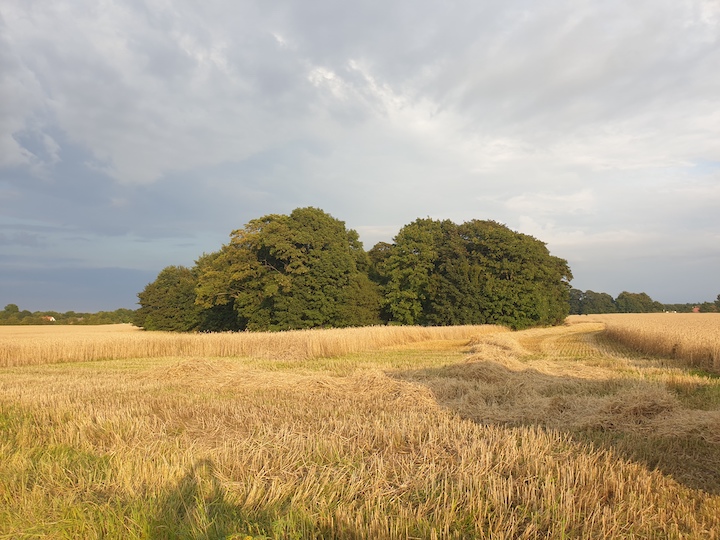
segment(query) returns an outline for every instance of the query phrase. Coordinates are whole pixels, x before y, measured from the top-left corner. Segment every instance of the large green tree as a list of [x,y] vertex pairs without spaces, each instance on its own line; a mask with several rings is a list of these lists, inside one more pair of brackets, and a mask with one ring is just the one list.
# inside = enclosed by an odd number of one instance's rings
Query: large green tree
[[584,296],[584,291],[575,288],[571,288],[569,292],[569,314],[573,315],[577,315],[582,314],[582,303]]
[[[389,315],[390,321],[402,324],[427,324],[425,309],[433,297],[432,278],[435,267],[439,259],[438,249],[443,244],[443,222],[435,221],[431,219],[419,219],[400,230],[391,246],[384,244],[376,251],[377,246],[370,251],[378,261],[375,272],[383,286],[385,312]],[[377,252],[383,252],[380,257]]]
[[583,314],[591,314],[614,313],[618,310],[614,300],[611,295],[607,293],[589,290],[585,292],[583,303]]
[[715,302],[704,302],[700,304],[699,303],[700,312],[705,313],[715,313],[719,310]]
[[192,270],[183,266],[168,266],[162,270],[154,281],[146,286],[144,290],[138,294],[140,308],[135,311],[133,324],[148,330],[189,331],[198,329],[201,323],[201,310],[195,303],[195,289],[197,281],[196,277]]
[[289,215],[272,214],[250,221],[244,228],[232,232],[230,243],[198,265],[197,303],[204,308],[233,304],[239,327],[251,330],[282,330],[321,327],[361,326],[379,322],[380,297],[377,285],[368,278],[370,262],[355,231],[346,229],[345,224],[319,209],[309,207],[296,209]]
[[600,292],[595,292],[591,290],[583,291],[573,288],[570,292],[570,314],[591,314],[614,313],[617,311],[614,299],[609,294]]
[[645,313],[660,312],[664,310],[664,306],[660,303],[653,300],[650,296],[645,293],[634,293],[622,291],[615,300],[615,304],[619,313]]
[[15,304],[7,304],[1,312],[0,310],[0,321],[4,324],[17,324],[20,322],[19,315],[20,311],[18,306]]
[[419,219],[400,230],[391,247],[383,246],[380,257],[376,252],[377,265],[376,274],[380,276],[384,291],[385,307],[391,321],[406,324],[423,324],[440,325],[493,323],[519,328],[560,323],[569,311],[569,281],[572,277],[566,261],[550,255],[544,243],[530,236],[515,232],[498,222],[474,220],[458,225],[446,220]]

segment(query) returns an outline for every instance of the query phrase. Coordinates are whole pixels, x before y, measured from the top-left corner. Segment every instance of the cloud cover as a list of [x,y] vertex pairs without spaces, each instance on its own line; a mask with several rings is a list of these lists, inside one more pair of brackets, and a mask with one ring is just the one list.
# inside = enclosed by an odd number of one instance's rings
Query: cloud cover
[[[663,302],[710,301],[720,292],[720,217],[720,9],[716,1],[558,1],[538,2],[417,1],[342,3],[320,0],[301,2],[142,0],[63,1],[7,0],[0,9],[0,297],[28,309],[90,310],[134,307],[135,293],[122,300],[105,292],[119,284],[137,293],[166,264],[191,264],[200,253],[218,250],[231,231],[256,217],[309,205],[323,208],[358,231],[367,248],[392,238],[402,226],[419,217],[496,220],[546,241],[552,253],[568,260],[575,275],[574,287],[617,294],[623,290],[642,291]],[[93,272],[94,292],[70,299],[63,291],[72,273]],[[38,300],[32,276],[47,292]]]

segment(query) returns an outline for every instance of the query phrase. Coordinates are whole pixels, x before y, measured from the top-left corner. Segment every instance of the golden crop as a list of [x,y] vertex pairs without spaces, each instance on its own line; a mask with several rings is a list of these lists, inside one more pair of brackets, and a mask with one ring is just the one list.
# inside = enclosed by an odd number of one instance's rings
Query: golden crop
[[657,313],[655,314],[613,314],[570,317],[570,320],[596,320],[605,323],[607,337],[623,344],[632,349],[650,354],[664,356],[680,360],[696,368],[720,373],[720,313],[689,313],[685,314],[669,313]]
[[720,380],[696,375],[662,357],[645,358],[616,345],[603,332],[604,324],[583,319],[561,327],[512,332],[496,327],[430,329],[401,327],[315,331],[259,335],[164,335],[119,328],[0,329],[0,347],[13,342],[16,356],[6,356],[0,372],[0,538],[385,538],[697,538],[720,539]]
[[475,326],[433,327],[383,326],[359,328],[303,330],[283,332],[195,333],[145,332],[128,324],[99,326],[0,326],[0,366],[8,366],[136,358],[181,357],[249,357],[283,359],[295,361],[347,354],[391,346],[431,340],[450,340],[463,339],[489,332],[506,331],[493,325]]

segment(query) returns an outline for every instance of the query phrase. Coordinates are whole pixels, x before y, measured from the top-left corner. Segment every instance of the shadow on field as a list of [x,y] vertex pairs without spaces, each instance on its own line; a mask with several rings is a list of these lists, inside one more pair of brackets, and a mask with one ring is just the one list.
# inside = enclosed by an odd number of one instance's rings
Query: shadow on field
[[163,539],[191,539],[208,540],[269,538],[282,529],[282,522],[278,523],[277,513],[261,510],[248,512],[239,505],[229,502],[226,491],[217,477],[214,463],[207,458],[196,462],[178,482],[167,489],[165,497],[160,501],[152,526],[152,538]]
[[225,492],[215,475],[214,465],[211,460],[199,460],[189,470],[176,484],[168,489],[165,498],[160,502],[153,524],[153,537],[163,539],[192,538],[206,540],[224,539],[238,532],[236,520],[242,524],[242,516],[240,510],[235,506],[227,503]]
[[401,380],[423,385],[431,390],[440,405],[457,413],[462,417],[484,425],[537,426],[566,432],[576,442],[611,451],[616,455],[667,475],[689,488],[703,490],[711,494],[720,494],[720,411],[685,408],[675,393],[660,383],[618,378],[586,379],[563,375],[552,375],[530,368],[515,358],[486,360],[474,355],[466,363],[434,368],[403,371],[388,375]]
[[178,482],[168,487],[158,505],[157,511],[151,524],[151,537],[155,539],[232,540],[256,540],[274,538],[327,538],[331,537],[360,538],[349,528],[332,529],[325,524],[317,524],[309,514],[293,508],[291,499],[266,506],[247,508],[228,500],[228,494],[218,478],[213,461],[205,458],[196,462]]

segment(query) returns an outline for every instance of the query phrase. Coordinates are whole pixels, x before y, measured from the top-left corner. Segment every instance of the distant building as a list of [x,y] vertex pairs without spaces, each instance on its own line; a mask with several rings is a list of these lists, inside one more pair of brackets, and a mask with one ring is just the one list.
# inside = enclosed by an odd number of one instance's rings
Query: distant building
[[53,322],[57,321],[56,320],[53,316],[43,316],[42,319],[46,321]]
[[692,312],[695,313],[700,313],[700,308],[699,306],[695,306],[692,308]]

